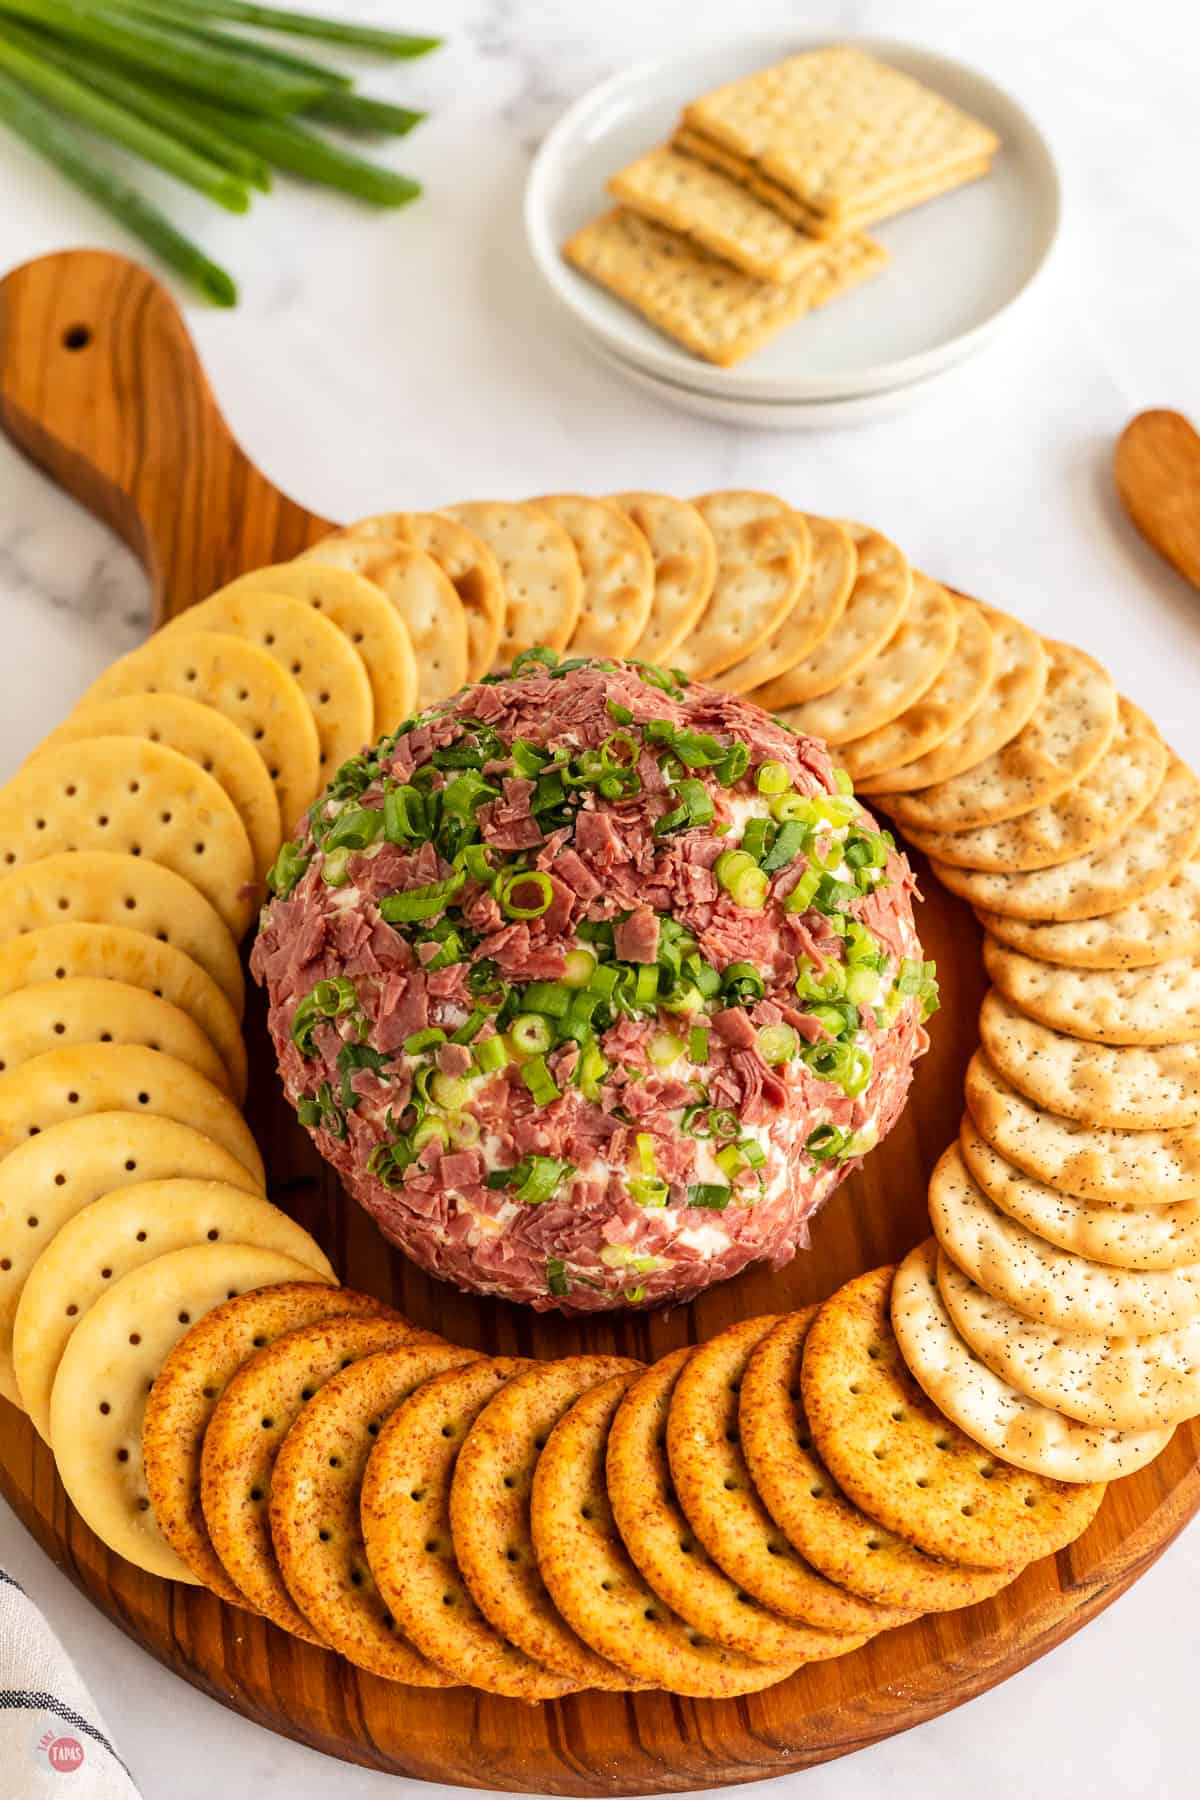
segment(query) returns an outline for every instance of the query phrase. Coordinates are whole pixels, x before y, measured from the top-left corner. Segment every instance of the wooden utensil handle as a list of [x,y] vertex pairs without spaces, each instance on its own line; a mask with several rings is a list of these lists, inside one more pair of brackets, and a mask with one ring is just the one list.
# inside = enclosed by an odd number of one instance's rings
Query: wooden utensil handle
[[332,527],[280,493],[241,451],[215,402],[185,323],[169,294],[145,270],[124,258],[98,251],[73,251],[41,258],[20,267],[0,282],[0,423],[17,446],[75,498],[114,528],[143,562],[152,585],[156,625],[251,567],[289,558]]

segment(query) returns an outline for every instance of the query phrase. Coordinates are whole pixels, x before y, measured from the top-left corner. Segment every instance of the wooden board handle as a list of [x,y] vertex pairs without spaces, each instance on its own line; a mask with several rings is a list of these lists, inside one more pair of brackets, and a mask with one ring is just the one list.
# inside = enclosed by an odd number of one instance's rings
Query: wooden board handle
[[75,498],[105,521],[127,542],[145,566],[153,591],[156,624],[248,569],[288,558],[331,528],[330,524],[281,494],[240,449],[215,402],[186,325],[170,295],[146,270],[123,258],[100,251],[74,251],[36,259],[0,281],[0,423],[17,446]]

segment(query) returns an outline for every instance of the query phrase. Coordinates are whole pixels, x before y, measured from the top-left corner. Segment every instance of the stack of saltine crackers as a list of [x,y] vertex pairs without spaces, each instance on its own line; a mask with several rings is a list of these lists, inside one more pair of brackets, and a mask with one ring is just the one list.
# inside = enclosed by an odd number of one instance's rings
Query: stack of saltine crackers
[[883,268],[888,253],[866,234],[866,228],[987,173],[999,143],[993,131],[917,81],[852,46],[803,53],[719,88],[686,106],[672,138],[614,175],[607,185],[619,206],[583,227],[563,247],[567,260],[697,357],[726,367],[736,364],[804,314],[825,305]]

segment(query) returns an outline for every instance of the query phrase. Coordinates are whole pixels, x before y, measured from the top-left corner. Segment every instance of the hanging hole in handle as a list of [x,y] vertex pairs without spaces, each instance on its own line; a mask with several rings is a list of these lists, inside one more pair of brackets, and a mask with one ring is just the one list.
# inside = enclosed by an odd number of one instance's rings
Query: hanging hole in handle
[[77,352],[89,346],[92,340],[92,333],[90,328],[83,324],[77,324],[65,329],[62,338],[62,344],[68,351]]

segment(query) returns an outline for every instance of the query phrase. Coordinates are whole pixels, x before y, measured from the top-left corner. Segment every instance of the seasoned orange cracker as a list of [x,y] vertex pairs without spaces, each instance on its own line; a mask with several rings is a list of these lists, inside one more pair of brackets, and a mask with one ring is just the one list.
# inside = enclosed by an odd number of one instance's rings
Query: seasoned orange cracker
[[68,1344],[54,1380],[49,1430],[58,1474],[72,1503],[101,1541],[141,1569],[193,1585],[198,1579],[164,1538],[151,1507],[143,1466],[142,1427],[148,1392],[164,1361],[187,1327],[230,1296],[278,1282],[315,1278],[311,1269],[276,1251],[241,1244],[206,1244],[173,1251],[131,1271],[107,1290],[87,1313]]
[[118,924],[51,923],[0,944],[0,998],[37,985],[76,979],[109,981],[130,986],[162,998],[191,1018],[217,1050],[239,1096],[244,1089],[246,1053],[237,1016],[222,990],[186,952],[143,931]]
[[279,1626],[311,1642],[323,1641],[295,1606],[282,1579],[272,1545],[269,1519],[272,1473],[281,1444],[307,1402],[326,1380],[358,1359],[405,1344],[423,1335],[398,1317],[347,1315],[321,1319],[289,1332],[257,1352],[231,1376],[209,1419],[201,1456],[200,1498],[209,1538],[228,1575],[252,1606]]
[[354,571],[303,560],[255,569],[219,590],[220,597],[268,592],[286,595],[323,614],[349,641],[363,662],[372,691],[376,734],[389,733],[416,708],[417,672],[406,624],[376,584]]
[[1200,859],[1185,862],[1175,875],[1148,895],[1110,912],[1079,920],[1024,919],[978,908],[977,916],[987,933],[1006,945],[1047,962],[1074,967],[1104,969],[1146,967],[1178,958],[1200,956]]
[[685,238],[620,207],[583,226],[563,247],[562,256],[583,274],[642,315],[647,322],[695,356],[725,368],[735,365],[791,324],[878,272],[887,260],[885,251],[869,237],[853,236],[827,244],[822,258],[793,280],[783,284],[761,282],[737,270]]
[[[388,555],[368,560],[372,579],[403,620],[412,649],[417,675],[417,704],[421,709],[453,693],[466,682],[469,662],[469,643],[466,611],[449,577],[434,558],[408,544],[395,541],[389,545]],[[313,561],[361,573],[365,563],[362,542],[354,537],[351,533],[334,533],[303,553],[300,562]]]
[[702,516],[691,503],[669,495],[635,491],[610,496],[627,513],[646,539],[654,562],[654,586],[650,615],[632,651],[637,658],[653,665],[664,665],[677,645],[683,641],[703,613],[711,594],[718,562],[715,541]]
[[519,652],[540,645],[557,650],[565,649],[580,618],[583,594],[583,575],[569,534],[544,510],[531,503],[478,501],[462,503],[440,509],[450,518],[468,526],[492,551],[500,568],[504,587],[504,618],[495,657],[496,665],[505,668]]
[[88,924],[118,926],[185,954],[214,980],[230,1002],[236,1025],[244,1011],[244,979],[236,943],[220,915],[190,882],[173,871],[139,857],[108,852],[65,851],[0,876],[0,949],[13,940],[55,924]]
[[1142,969],[1102,970],[1073,969],[1050,964],[985,939],[985,965],[999,991],[1030,1017],[1072,1036],[1102,1044],[1156,1046],[1183,1045],[1200,1037],[1200,958],[1184,958]]
[[951,1610],[987,1599],[1014,1580],[1017,1568],[982,1569],[932,1558],[864,1514],[840,1490],[814,1447],[801,1393],[801,1366],[805,1341],[818,1308],[814,1306],[781,1319],[754,1349],[743,1379],[739,1404],[739,1437],[753,1479],[767,1507],[798,1553],[828,1578],[868,1601],[919,1612]]
[[38,1257],[70,1219],[104,1195],[127,1184],[181,1176],[220,1182],[246,1192],[260,1192],[261,1184],[234,1154],[190,1125],[157,1115],[112,1111],[71,1118],[35,1134],[0,1162],[0,1394],[20,1406],[12,1360],[13,1324],[25,1283]]
[[555,519],[571,539],[582,571],[583,585],[580,615],[567,648],[573,654],[607,658],[628,656],[648,622],[653,601],[654,563],[648,542],[633,519],[614,502],[576,494],[553,494],[536,497],[532,503]]
[[478,1606],[497,1632],[537,1662],[583,1686],[627,1690],[630,1677],[590,1650],[560,1618],[537,1571],[529,1519],[530,1491],[540,1451],[558,1420],[585,1391],[618,1374],[640,1370],[640,1364],[612,1356],[577,1356],[544,1363],[515,1377],[487,1404],[470,1429],[459,1452],[450,1497],[450,1523],[459,1567]]
[[395,1411],[382,1428],[364,1472],[360,1515],[368,1563],[382,1598],[405,1635],[432,1661],[466,1684],[525,1701],[553,1699],[575,1690],[575,1683],[543,1667],[497,1633],[476,1606],[458,1568],[449,1515],[450,1489],[459,1449],[474,1420],[492,1397],[510,1380],[532,1365],[514,1358],[479,1359],[427,1382]]
[[818,1660],[844,1653],[866,1640],[797,1624],[760,1605],[710,1559],[681,1510],[672,1485],[665,1445],[668,1413],[677,1379],[692,1352],[688,1346],[661,1359],[630,1386],[614,1419],[607,1450],[606,1477],[608,1496],[621,1539],[641,1574],[664,1603],[703,1636],[726,1648],[763,1663]]
[[606,1487],[606,1452],[612,1421],[634,1377],[621,1374],[586,1393],[557,1425],[540,1457],[535,1477],[531,1511],[535,1549],[541,1574],[559,1611],[598,1654],[626,1669],[630,1675],[677,1694],[717,1698],[760,1691],[784,1678],[796,1664],[767,1665],[709,1641],[673,1612],[643,1579],[624,1548],[611,1513]]
[[467,679],[478,680],[493,667],[504,622],[504,583],[498,561],[486,541],[467,525],[444,512],[402,512],[377,515],[359,520],[340,535],[353,538],[363,551],[363,570],[369,575],[392,541],[407,545],[431,557],[449,578],[465,610],[468,645]]
[[897,1269],[891,1300],[892,1327],[908,1367],[930,1399],[974,1441],[1019,1468],[1043,1477],[1079,1484],[1114,1480],[1145,1466],[1167,1445],[1173,1427],[1157,1426],[1131,1431],[1081,1422],[1019,1390],[980,1359],[959,1333],[938,1288],[938,1247],[932,1239],[916,1247]]
[[227,1096],[185,1064],[166,1054],[137,1045],[98,1044],[70,1046],[46,1052],[0,1078],[0,1160],[10,1154],[29,1137],[63,1121],[90,1113],[121,1111],[155,1114],[189,1124],[233,1153],[261,1188],[264,1178],[262,1159],[248,1126]]
[[912,569],[901,551],[881,534],[851,521],[845,523],[856,549],[855,582],[842,612],[831,629],[803,659],[749,696],[768,711],[778,711],[824,695],[852,678],[886,643],[906,615],[913,591]]
[[271,776],[279,807],[282,833],[287,837],[320,788],[320,746],[314,718],[296,681],[262,647],[226,633],[184,629],[180,627],[155,634],[144,644],[112,664],[84,694],[84,702],[143,692],[178,694],[221,712],[249,738]]
[[38,755],[0,789],[0,865],[9,870],[66,849],[114,850],[145,856],[187,878],[213,905],[238,938],[254,917],[254,861],[246,830],[225,791],[203,769],[175,750],[143,740],[113,736],[90,739],[86,754],[75,744],[61,744]]
[[819,1309],[805,1347],[801,1377],[805,1408],[818,1452],[840,1486],[855,1504],[890,1530],[931,1555],[988,1569],[1036,1559],[1073,1541],[1089,1525],[1105,1494],[1104,1484],[1064,1484],[1015,1469],[979,1447],[932,1404],[906,1367],[890,1324],[889,1307],[894,1270],[891,1266],[871,1271],[846,1284]]
[[453,1687],[455,1679],[438,1668],[403,1638],[376,1587],[367,1562],[359,1515],[363,1472],[384,1421],[421,1383],[476,1359],[475,1353],[443,1344],[408,1344],[371,1353],[335,1374],[307,1402],[281,1444],[270,1478],[270,1538],[287,1590],[320,1639],[357,1666],[387,1679],[422,1687]]
[[694,502],[714,537],[717,550],[717,571],[709,603],[685,641],[675,649],[671,662],[691,679],[707,680],[739,662],[777,630],[803,598],[811,554],[811,543],[807,522],[775,495],[749,490],[725,490],[702,496]]
[[194,762],[215,779],[229,797],[247,832],[258,877],[263,879],[277,857],[282,835],[279,807],[269,775],[253,745],[229,719],[211,707],[171,693],[141,693],[84,701],[37,747],[34,757],[57,745],[102,737],[143,738],[175,750]]
[[715,1562],[748,1593],[782,1616],[829,1631],[860,1636],[906,1622],[914,1615],[906,1610],[876,1606],[830,1583],[798,1555],[773,1520],[757,1494],[738,1441],[738,1394],[750,1355],[778,1321],[771,1316],[742,1321],[698,1348],[679,1376],[671,1402],[666,1444],[673,1482],[683,1513]]
[[[902,714],[934,682],[954,650],[959,616],[949,593],[927,577],[914,570],[910,602],[894,631],[868,662],[834,688],[802,704],[786,709],[782,715],[791,727],[837,746],[883,725]],[[820,661],[820,645],[813,656]]]
[[324,1253],[304,1229],[261,1196],[226,1182],[172,1177],[114,1187],[63,1223],[29,1270],[13,1320],[11,1357],[21,1400],[42,1437],[49,1440],[51,1395],[56,1371],[72,1335],[92,1305],[123,1275],[160,1255],[196,1244],[221,1242],[245,1244],[281,1252],[314,1271],[314,1279],[334,1281],[334,1272]]
[[749,693],[782,675],[809,654],[835,627],[844,612],[854,584],[859,553],[849,532],[841,523],[805,513],[811,544],[809,566],[802,594],[778,628],[750,654],[721,673],[716,684],[741,694]]
[[304,1277],[230,1297],[189,1328],[163,1362],[147,1400],[142,1437],[148,1491],[161,1532],[197,1580],[233,1604],[247,1607],[250,1603],[226,1573],[209,1537],[201,1504],[201,1452],[207,1426],[229,1380],[248,1359],[283,1334],[320,1320],[349,1315],[392,1319],[396,1316],[379,1301],[352,1290],[327,1287]]

